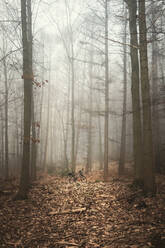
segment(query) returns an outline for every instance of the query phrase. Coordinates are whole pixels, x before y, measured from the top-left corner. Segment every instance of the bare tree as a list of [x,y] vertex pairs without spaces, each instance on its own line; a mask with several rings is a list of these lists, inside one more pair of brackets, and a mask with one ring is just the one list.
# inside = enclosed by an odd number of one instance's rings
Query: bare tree
[[[44,172],[47,173],[47,164],[48,148],[49,133],[50,129],[50,122],[49,124],[50,120],[50,94],[51,88],[50,84],[51,74],[51,57],[50,55],[49,68],[49,83],[48,88],[47,103],[47,116],[46,131],[45,141],[44,156],[44,162],[43,166],[44,168]],[[50,50],[51,52],[51,49]]]
[[139,71],[139,67],[138,48],[137,27],[137,1],[125,0],[128,6],[129,12],[129,21],[130,37],[130,41],[131,63],[132,70],[131,75],[131,81],[132,87],[131,85],[132,95],[132,100],[133,122],[133,144],[134,160],[135,176],[136,180],[144,181],[143,180],[143,163],[142,142],[142,132],[140,106],[140,95],[139,90],[140,86]]
[[70,55],[71,55],[69,59],[71,70],[71,118],[72,136],[72,141],[71,154],[71,158],[72,170],[74,173],[76,168],[75,153],[75,74],[74,53],[74,49],[73,32],[71,22],[71,14],[69,5],[67,0],[65,0],[66,9],[67,13],[67,17],[69,32],[70,50]]
[[25,0],[21,0],[21,11],[22,33],[23,55],[23,68],[24,90],[24,128],[23,149],[23,153],[22,164],[21,177],[19,190],[15,198],[16,199],[23,199],[27,198],[28,190],[29,190],[30,178],[30,140],[31,118],[31,109],[32,89],[33,74],[32,67],[32,58],[28,55],[32,54],[30,50],[31,45],[30,47],[31,40],[29,40],[28,31],[28,27],[27,22],[28,18],[27,9],[27,4],[31,6],[31,0],[27,1]]
[[142,95],[143,113],[143,143],[144,165],[144,188],[146,192],[150,192],[154,193],[155,191],[155,186],[154,167],[153,152],[152,133],[151,112],[150,88],[149,85],[148,64],[147,43],[147,36],[146,19],[145,0],[140,0],[138,1],[139,7],[139,29],[140,51],[140,58],[141,80],[141,91]]
[[109,128],[109,51],[108,44],[109,46],[108,37],[108,19],[109,21],[108,14],[109,0],[105,0],[105,7],[104,5],[105,11],[105,115],[104,132],[104,180],[107,181],[108,175],[108,165],[109,151],[108,146]]
[[151,11],[152,13],[152,59],[151,73],[152,91],[152,118],[153,126],[152,124],[153,132],[153,136],[154,154],[154,158],[156,166],[156,168],[155,169],[160,172],[161,163],[160,148],[161,143],[160,134],[160,126],[159,107],[158,102],[159,98],[158,85],[158,79],[159,75],[158,70],[158,53],[157,34],[157,30],[155,22],[156,16],[156,5],[153,1],[152,3]]
[[[92,146],[93,148],[92,141],[92,120],[93,102],[93,75],[93,63],[91,63],[89,65],[89,101],[88,122],[88,133],[87,150],[87,160],[86,171],[87,173],[91,171],[92,167]],[[91,50],[89,55],[90,59],[91,62],[93,62],[94,54],[93,48],[91,43]],[[92,39],[93,38],[93,34],[91,34]]]
[[[123,53],[124,51],[123,62],[124,66],[123,67],[123,77],[124,75],[123,84],[123,106],[122,123],[121,141],[120,151],[119,168],[119,175],[122,175],[124,172],[125,159],[126,151],[126,119],[127,101],[127,47],[126,45],[122,45],[124,46]],[[124,32],[123,43],[126,44],[127,34],[127,10],[125,7],[125,16],[124,14],[125,19],[124,28]]]
[[[5,90],[5,178],[8,179],[9,177],[9,166],[8,161],[9,163],[8,152],[8,80],[7,69],[6,58],[4,58],[3,62],[4,74]],[[3,44],[5,47],[5,42],[3,39]]]

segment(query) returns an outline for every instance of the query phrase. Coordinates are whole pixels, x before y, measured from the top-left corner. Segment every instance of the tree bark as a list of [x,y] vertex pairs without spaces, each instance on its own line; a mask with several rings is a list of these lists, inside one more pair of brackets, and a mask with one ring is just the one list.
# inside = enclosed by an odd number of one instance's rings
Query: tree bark
[[105,113],[104,130],[104,181],[107,181],[108,177],[108,164],[109,152],[108,147],[109,127],[109,60],[108,37],[108,0],[106,0],[105,3]]
[[[1,165],[3,178],[5,176],[4,173],[5,175],[4,170],[4,130],[3,121],[1,124]],[[3,112],[1,109],[0,114],[2,121],[3,119]]]
[[[37,150],[37,161],[36,163],[40,164],[40,166],[43,170],[44,166],[43,164],[44,162],[42,149],[43,145],[43,139],[41,139],[43,132],[42,124],[43,110],[44,93],[44,87],[41,88],[41,93],[39,101],[40,103],[39,114],[39,118],[40,128],[38,129],[37,136],[40,140],[40,149]],[[44,37],[42,37],[43,41],[42,48],[41,46],[42,51],[41,49],[42,55],[42,81],[44,81],[45,64],[44,57],[45,50],[44,41]]]
[[47,102],[48,100],[47,105],[47,117],[46,132],[45,142],[44,157],[44,162],[43,166],[44,170],[44,173],[47,173],[47,163],[48,147],[48,142],[50,126],[49,124],[50,120],[50,92],[51,88],[50,90],[51,73],[51,59],[50,57],[49,68],[49,82],[48,89]]
[[141,91],[142,95],[143,113],[143,142],[144,164],[144,189],[146,192],[150,192],[154,193],[155,191],[155,182],[154,171],[153,150],[152,132],[151,115],[151,108],[150,91],[149,82],[148,65],[147,44],[146,25],[145,4],[145,0],[140,0],[138,1],[139,5],[139,29],[140,51],[140,57],[141,79]]
[[32,181],[36,180],[37,174],[36,175],[36,170],[37,154],[37,145],[36,138],[37,140],[36,131],[36,125],[34,111],[34,95],[32,95],[32,138],[31,153],[31,177]]
[[[34,110],[35,112],[34,99],[34,95],[33,90],[32,88],[31,105],[31,118],[32,124],[31,122],[32,132],[32,137],[31,154],[31,178],[32,180],[36,180],[36,153],[37,147],[36,138],[35,115]],[[32,17],[31,4],[31,0],[29,0],[27,3],[27,12],[28,20],[27,24],[28,30],[28,37],[29,55],[29,62],[31,69],[33,66],[33,53],[32,44],[33,40],[32,33]]]
[[16,142],[16,164],[17,162],[16,171],[17,175],[19,174],[20,164],[20,150],[19,145],[20,141],[19,130],[19,125],[18,114],[17,105],[15,101],[14,103],[14,107],[16,115],[15,114],[15,118],[16,128],[15,126],[16,130],[15,128]]
[[3,62],[4,71],[5,83],[5,179],[8,180],[9,176],[9,166],[8,149],[8,83],[7,70],[6,59],[4,59]]
[[73,41],[71,37],[72,42],[71,40],[71,52],[72,56],[71,61],[71,74],[72,78],[71,93],[71,118],[72,134],[72,143],[71,156],[72,170],[74,173],[76,169],[75,158],[75,80],[74,63],[74,56]]
[[142,140],[142,132],[140,106],[140,96],[139,89],[140,85],[139,72],[139,68],[138,49],[137,28],[136,17],[137,19],[137,2],[135,1],[129,0],[125,0],[128,6],[129,12],[129,20],[130,38],[130,42],[131,64],[132,69],[131,76],[131,81],[132,99],[133,121],[133,143],[134,163],[135,175],[135,179],[139,181],[143,181],[143,171]]
[[[92,117],[93,101],[92,93],[93,87],[93,49],[91,46],[90,57],[90,61],[92,62],[89,66],[89,92],[89,104],[88,123],[88,143],[87,158],[86,173],[91,172],[92,168]],[[92,39],[93,38],[93,34],[91,34]]]
[[29,60],[29,54],[30,54],[28,38],[27,21],[27,1],[25,0],[21,0],[21,12],[22,32],[23,54],[23,68],[24,90],[24,129],[23,148],[23,152],[22,165],[21,174],[20,185],[19,190],[15,198],[16,199],[23,199],[27,198],[30,182],[30,140],[31,118],[31,105],[32,89],[33,73],[31,64]]
[[[127,99],[127,48],[125,44],[123,49],[124,55],[123,60],[124,64],[123,73],[124,71],[123,89],[123,106],[122,123],[121,141],[120,151],[119,168],[119,172],[118,170],[119,175],[125,174],[124,173],[125,160],[126,146],[126,121]],[[125,17],[124,32],[123,43],[126,44],[127,32],[127,9],[125,9]]]
[[157,37],[156,32],[155,21],[155,7],[156,7],[154,3],[152,3],[152,21],[153,19],[152,28],[152,65],[151,69],[152,69],[151,73],[152,83],[152,118],[153,138],[153,151],[154,159],[156,166],[156,168],[155,168],[157,172],[160,172],[161,168],[160,149],[161,144],[160,133],[160,120],[159,115],[158,96],[159,98],[158,89],[158,48],[156,39]]

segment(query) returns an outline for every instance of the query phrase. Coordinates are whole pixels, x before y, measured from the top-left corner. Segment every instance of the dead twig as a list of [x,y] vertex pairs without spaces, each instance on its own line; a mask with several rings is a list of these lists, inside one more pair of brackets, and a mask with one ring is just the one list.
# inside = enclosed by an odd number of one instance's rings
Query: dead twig
[[68,210],[61,212],[55,212],[53,211],[48,214],[50,215],[57,215],[70,214],[81,213],[87,210],[85,209],[87,208],[77,208],[79,209]]
[[63,245],[72,246],[79,247],[81,246],[75,243],[71,243],[63,241],[58,241],[60,242],[56,242],[55,244]]

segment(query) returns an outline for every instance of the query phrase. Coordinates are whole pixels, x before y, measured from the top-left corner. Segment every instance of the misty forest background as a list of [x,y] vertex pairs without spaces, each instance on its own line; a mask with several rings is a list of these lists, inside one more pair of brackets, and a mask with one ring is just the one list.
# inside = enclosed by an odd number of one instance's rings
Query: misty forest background
[[164,130],[165,122],[165,66],[165,2],[161,0],[118,1],[110,0],[33,0],[23,1],[13,0],[4,1],[0,0],[0,7],[0,126],[0,174],[2,178],[20,177],[20,188],[17,196],[24,198],[27,194],[30,183],[37,178],[37,173],[54,173],[63,175],[68,171],[74,171],[83,168],[87,174],[92,171],[103,170],[104,181],[108,180],[108,166],[113,161],[117,161],[116,165],[119,175],[124,174],[128,169],[132,169],[136,181],[140,182],[146,192],[155,192],[155,174],[165,172],[165,134]]

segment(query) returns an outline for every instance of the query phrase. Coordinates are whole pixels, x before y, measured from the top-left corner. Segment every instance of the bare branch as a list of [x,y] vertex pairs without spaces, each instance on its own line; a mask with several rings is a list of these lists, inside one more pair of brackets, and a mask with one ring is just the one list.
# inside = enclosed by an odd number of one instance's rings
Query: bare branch
[[1,62],[13,53],[14,53],[21,50],[23,48],[21,47],[19,48],[18,48],[14,50],[12,50],[5,55],[0,59],[0,63]]

